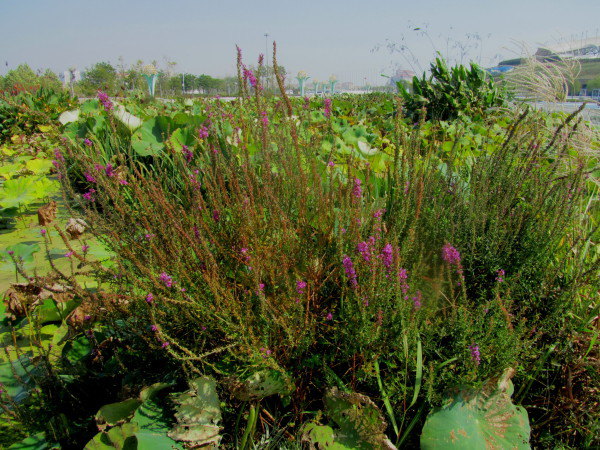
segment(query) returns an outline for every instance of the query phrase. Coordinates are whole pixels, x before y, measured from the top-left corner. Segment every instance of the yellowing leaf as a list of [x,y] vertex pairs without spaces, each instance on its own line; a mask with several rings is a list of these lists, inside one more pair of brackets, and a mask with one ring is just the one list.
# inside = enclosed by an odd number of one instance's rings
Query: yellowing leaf
[[52,127],[49,125],[38,125],[38,129],[42,132],[44,133],[48,132],[52,130]]

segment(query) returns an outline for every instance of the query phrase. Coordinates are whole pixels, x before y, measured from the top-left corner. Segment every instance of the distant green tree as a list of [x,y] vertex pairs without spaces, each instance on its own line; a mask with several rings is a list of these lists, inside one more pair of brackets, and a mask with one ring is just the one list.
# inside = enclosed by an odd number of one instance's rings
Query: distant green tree
[[48,68],[39,78],[41,87],[43,87],[52,89],[56,91],[59,91],[63,89],[63,84],[55,73]]
[[1,80],[1,87],[3,91],[22,90],[36,90],[40,85],[40,79],[30,67],[26,64],[21,64],[15,69],[9,71]]
[[587,91],[589,92],[592,90],[596,89],[600,89],[600,76],[597,77],[592,79],[587,83]]
[[218,79],[219,78],[214,78],[208,75],[203,74],[197,77],[197,84],[198,88],[203,90],[207,93],[211,93],[218,90],[222,85],[222,80]]
[[95,64],[84,72],[81,80],[78,84],[78,89],[80,93],[87,96],[94,96],[98,90],[102,90],[106,92],[110,95],[114,95],[117,88],[117,75],[116,70],[109,62],[100,62]]

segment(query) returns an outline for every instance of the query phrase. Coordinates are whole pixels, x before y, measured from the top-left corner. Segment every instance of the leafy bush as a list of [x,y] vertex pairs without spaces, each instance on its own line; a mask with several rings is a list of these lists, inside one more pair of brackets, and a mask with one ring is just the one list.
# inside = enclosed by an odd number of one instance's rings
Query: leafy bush
[[466,116],[471,117],[482,117],[485,110],[489,108],[503,106],[505,102],[504,95],[500,89],[494,85],[493,80],[486,75],[485,71],[474,63],[471,64],[469,69],[461,65],[448,68],[444,59],[439,56],[430,67],[431,74],[428,78],[424,73],[422,78],[413,77],[411,94],[401,82],[396,83],[404,102],[405,115],[417,121],[424,113],[427,120],[448,120]]
[[5,95],[0,98],[0,143],[15,134],[25,134],[29,135],[39,131],[39,126],[45,126],[57,120],[60,114],[74,105],[74,100],[70,98],[69,94],[63,91],[57,91],[47,88],[42,87],[33,92],[24,91],[14,95]]

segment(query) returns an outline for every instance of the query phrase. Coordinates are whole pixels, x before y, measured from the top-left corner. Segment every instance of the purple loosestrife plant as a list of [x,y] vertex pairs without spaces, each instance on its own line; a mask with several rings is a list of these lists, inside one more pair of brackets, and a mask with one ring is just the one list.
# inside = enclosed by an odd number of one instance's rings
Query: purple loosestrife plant
[[470,351],[472,360],[475,364],[476,365],[480,365],[481,358],[479,346],[477,344],[473,343],[468,347]]
[[113,109],[113,104],[110,100],[108,95],[99,89],[97,92],[97,96],[100,102],[104,108],[107,113]]
[[329,118],[331,116],[332,106],[332,101],[330,98],[326,98],[324,101],[324,114],[326,118]]
[[357,274],[353,262],[349,256],[345,255],[342,262],[346,276],[348,279],[352,287],[358,287]]
[[173,283],[172,277],[167,274],[166,272],[162,272],[159,277],[160,281],[162,281],[165,286],[169,288],[172,287]]

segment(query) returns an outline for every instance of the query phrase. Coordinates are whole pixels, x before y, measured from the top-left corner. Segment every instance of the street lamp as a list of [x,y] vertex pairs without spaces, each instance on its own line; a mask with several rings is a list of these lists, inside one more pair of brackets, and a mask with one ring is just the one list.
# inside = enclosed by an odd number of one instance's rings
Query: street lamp
[[264,34],[265,38],[265,56],[266,60],[265,71],[265,87],[269,88],[268,87],[268,41],[269,33],[267,32]]

